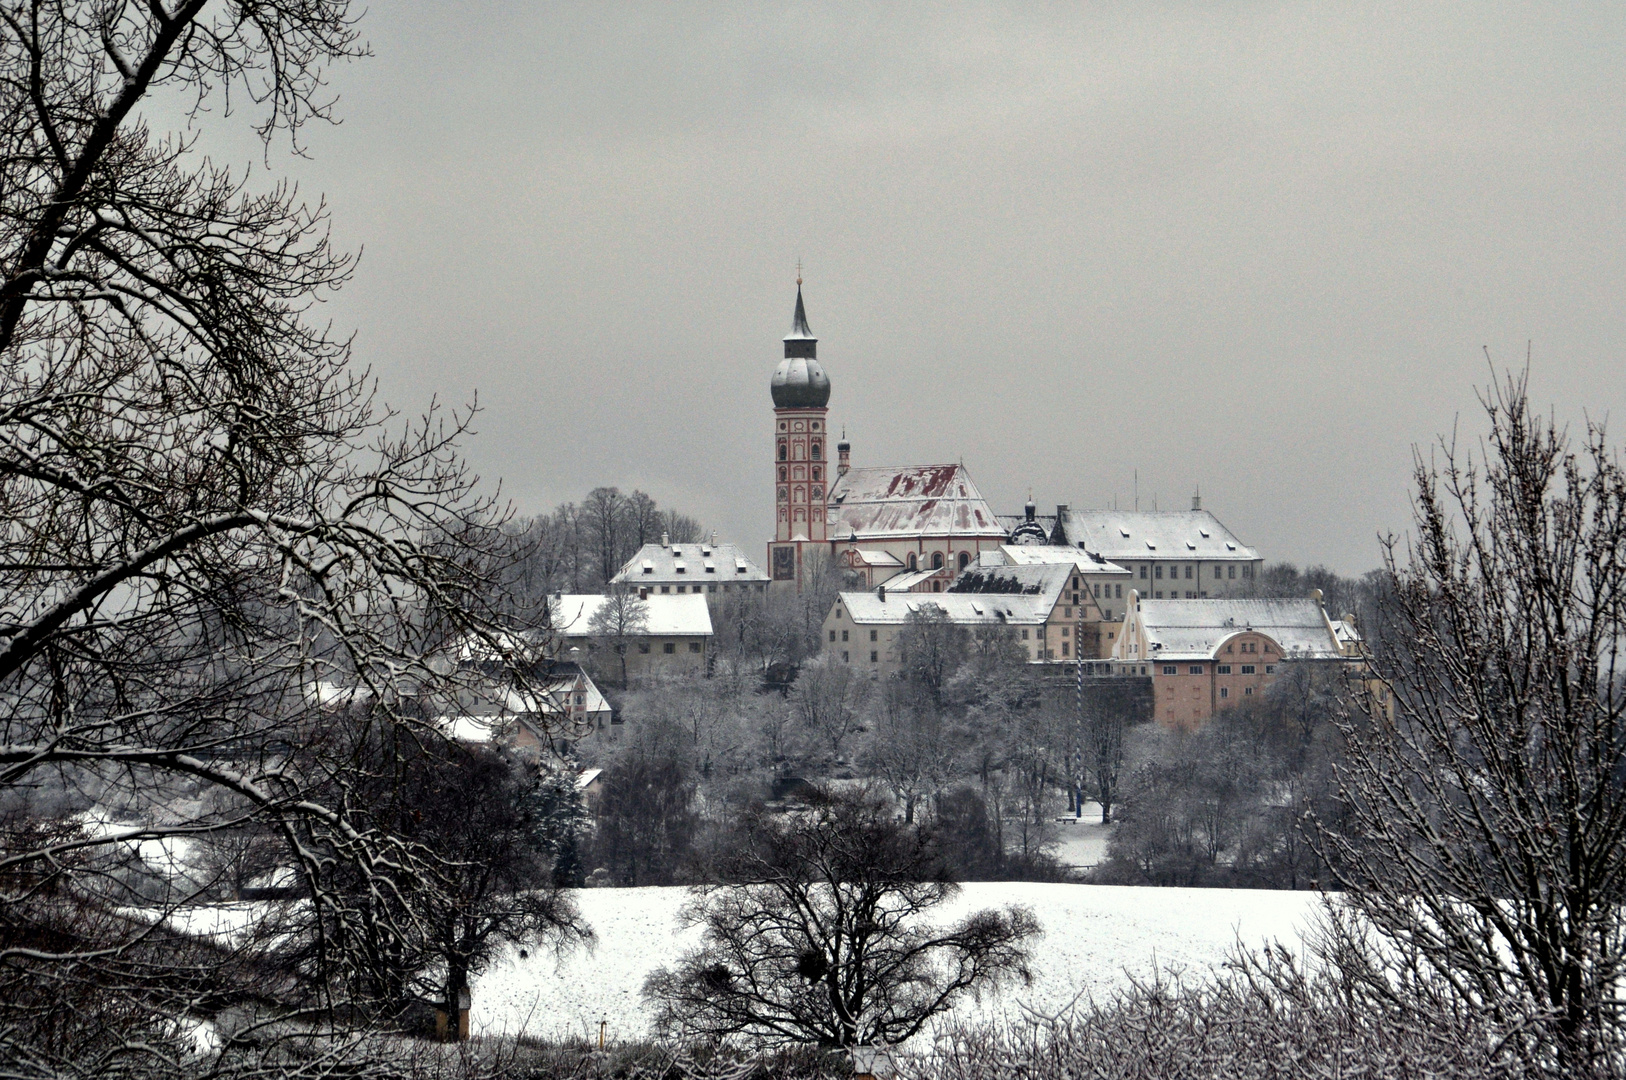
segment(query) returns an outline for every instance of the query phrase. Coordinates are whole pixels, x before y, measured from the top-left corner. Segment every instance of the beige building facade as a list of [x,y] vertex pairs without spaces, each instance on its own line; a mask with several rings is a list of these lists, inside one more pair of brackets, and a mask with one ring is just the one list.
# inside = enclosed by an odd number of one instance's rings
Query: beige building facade
[[1112,654],[1113,668],[1118,674],[1150,676],[1154,690],[1156,721],[1169,727],[1197,727],[1222,709],[1244,703],[1260,694],[1283,673],[1286,664],[1319,662],[1360,663],[1364,658],[1360,636],[1350,619],[1331,620],[1323,609],[1319,592],[1306,599],[1271,599],[1143,600],[1134,593]]

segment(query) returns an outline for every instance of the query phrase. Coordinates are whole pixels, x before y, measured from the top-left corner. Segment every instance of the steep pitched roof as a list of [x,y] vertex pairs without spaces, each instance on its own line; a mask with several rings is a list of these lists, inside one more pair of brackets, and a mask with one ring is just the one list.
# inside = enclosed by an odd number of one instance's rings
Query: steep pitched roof
[[[644,598],[645,623],[636,636],[710,636],[713,630],[706,598],[695,594],[673,595],[658,594]],[[595,594],[555,594],[548,599],[553,628],[559,635],[573,637],[590,636],[593,616],[608,598]]]
[[845,607],[853,622],[861,624],[904,624],[910,614],[934,607],[942,611],[957,625],[1034,625],[1046,622],[1053,606],[1037,595],[986,595],[946,593],[920,594],[909,593],[889,594],[884,601],[873,592],[841,592],[837,601]]
[[840,476],[829,491],[829,537],[838,543],[854,535],[861,539],[955,536],[1004,537],[1004,530],[963,466],[956,464],[922,466],[855,468]]
[[708,543],[686,544],[646,544],[623,565],[611,581],[636,585],[642,582],[666,583],[701,582],[767,582],[770,576],[745,555],[744,551],[732,543]]
[[947,591],[951,594],[1018,595],[1037,597],[1045,603],[1047,610],[1053,609],[1068,586],[1077,569],[1072,562],[990,567],[976,564],[961,572]]
[[1056,563],[1065,563],[1087,574],[1129,575],[1130,571],[1098,555],[1077,548],[1058,545],[1020,545],[1008,544],[1001,546],[1000,552],[1007,564],[1020,565]]
[[1051,541],[1083,549],[1119,563],[1141,559],[1189,558],[1193,560],[1258,560],[1259,554],[1244,543],[1207,510],[1163,511],[1070,510],[1061,514]]
[[1129,618],[1139,620],[1147,645],[1146,659],[1205,659],[1213,657],[1224,642],[1239,633],[1250,631],[1267,635],[1279,645],[1287,659],[1341,659],[1348,655],[1344,647],[1353,628],[1342,623],[1336,631],[1316,599],[1245,599],[1221,598],[1192,600],[1141,600]]

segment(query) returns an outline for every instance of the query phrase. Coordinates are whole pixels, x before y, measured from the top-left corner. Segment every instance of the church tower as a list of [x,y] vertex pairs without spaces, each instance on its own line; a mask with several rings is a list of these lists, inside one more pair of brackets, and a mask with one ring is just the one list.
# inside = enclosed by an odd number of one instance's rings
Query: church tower
[[792,332],[783,339],[784,357],[775,370],[770,384],[775,416],[774,467],[775,471],[776,527],[768,558],[773,581],[796,582],[799,589],[806,546],[824,546],[827,539],[827,490],[831,477],[829,471],[827,405],[832,387],[816,358],[816,339],[808,326],[799,277]]

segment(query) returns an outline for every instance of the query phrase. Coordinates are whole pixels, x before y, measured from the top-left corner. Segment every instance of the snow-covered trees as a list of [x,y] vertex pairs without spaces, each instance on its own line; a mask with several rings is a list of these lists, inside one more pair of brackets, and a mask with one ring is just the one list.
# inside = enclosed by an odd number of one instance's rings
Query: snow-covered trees
[[[486,572],[501,556],[499,524],[464,472],[457,451],[463,416],[398,423],[374,405],[365,378],[349,366],[349,343],[307,312],[348,277],[350,260],[329,246],[323,212],[282,185],[260,191],[197,155],[188,136],[146,128],[140,107],[160,95],[250,107],[267,138],[328,114],[322,67],[362,52],[345,0],[5,3],[0,3],[0,831],[0,1062],[19,1075],[183,1072],[185,1026],[217,1020],[222,1001],[259,1001],[259,1031],[225,1043],[220,1067],[275,1071],[277,1020],[287,1010],[363,1023],[398,1005],[374,993],[399,983],[398,958],[421,954],[427,912],[443,897],[442,858],[371,817],[355,797],[393,769],[368,751],[390,740],[434,756],[448,746],[416,703],[449,698],[457,667],[437,662],[451,642],[476,638],[502,655]],[[184,941],[114,862],[152,850],[185,867],[200,839],[238,834],[277,842],[276,875],[305,897],[309,962],[269,975],[270,954]],[[188,872],[171,904],[218,888]]]
[[977,911],[950,928],[931,926],[922,917],[953,893],[929,835],[896,822],[885,802],[860,793],[836,797],[816,791],[805,814],[751,814],[716,868],[719,883],[698,887],[688,916],[705,928],[703,943],[674,969],[662,968],[649,977],[645,992],[657,1006],[657,1024],[668,1033],[689,1038],[740,1038],[767,1044],[806,1042],[835,1047],[903,1041],[966,994],[1026,974],[1026,944],[1040,929],[1029,910]]
[[1573,1076],[1592,1070],[1618,1075],[1626,868],[1626,686],[1622,666],[1626,621],[1626,476],[1601,427],[1589,424],[1581,448],[1530,407],[1523,377],[1510,377],[1484,398],[1490,426],[1481,456],[1442,446],[1441,465],[1418,461],[1415,546],[1404,554],[1389,547],[1392,611],[1375,664],[1378,675],[1343,722],[1348,757],[1342,793],[1349,819],[1328,830],[1330,858],[1358,910],[1397,945],[1495,1017],[1536,1063]]

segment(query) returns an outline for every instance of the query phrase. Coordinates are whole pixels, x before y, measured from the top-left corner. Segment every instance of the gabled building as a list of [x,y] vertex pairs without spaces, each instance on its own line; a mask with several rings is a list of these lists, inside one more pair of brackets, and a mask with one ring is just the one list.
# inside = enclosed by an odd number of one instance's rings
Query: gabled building
[[1194,599],[1230,595],[1250,588],[1264,562],[1259,553],[1243,542],[1195,499],[1190,511],[1073,510],[1066,504],[1058,504],[1055,516],[1004,517],[1013,544],[1040,544],[1038,537],[1042,532],[1048,545],[1076,548],[1127,568],[1133,574],[1137,590],[1144,599]]
[[733,595],[766,592],[769,576],[734,544],[718,542],[714,533],[709,543],[675,544],[664,533],[660,544],[645,544],[612,578],[612,583],[637,589],[640,596],[702,594],[713,600]]
[[[705,671],[713,630],[706,596],[691,592],[683,595],[653,594],[637,602],[642,606],[642,621],[627,628],[628,647],[626,654],[628,677]],[[595,594],[554,594],[548,598],[548,615],[552,631],[552,649],[561,659],[573,658],[585,663],[596,651],[613,646],[601,627],[595,627],[595,615],[611,598]],[[601,674],[609,662],[601,660]]]
[[[951,623],[974,632],[980,629],[1009,630],[1013,639],[1022,645],[1032,662],[1044,659],[1051,632],[1052,603],[1041,595],[1007,595],[890,593],[882,586],[873,591],[840,593],[822,627],[824,655],[879,677],[894,677],[902,668],[901,637],[913,614],[925,613],[944,616]],[[1058,623],[1055,640],[1060,640]]]
[[921,591],[939,591],[980,553],[1005,541],[1005,532],[962,464],[853,469],[850,444],[843,435],[831,460],[828,409],[832,383],[817,358],[817,341],[808,324],[799,278],[792,333],[783,339],[784,355],[772,375],[770,388],[774,409],[775,532],[767,547],[770,579],[801,589],[807,577],[807,559],[816,552],[874,585],[905,572],[929,572]]
[[[897,573],[923,573],[918,591],[940,591],[984,551],[995,549],[1005,540],[1005,531],[962,464],[842,469],[829,493],[828,537],[842,567],[864,573],[876,565],[876,555],[898,564]],[[843,441],[842,461],[848,460],[851,446]]]
[[1030,596],[1040,598],[1048,613],[1038,646],[1031,652],[1034,661],[1067,661],[1103,659],[1110,653],[1120,628],[1108,619],[1080,568],[1070,559],[1065,562],[991,565],[984,563],[973,564],[960,573],[947,595],[975,594],[995,599],[1001,596]]
[[1129,592],[1134,588],[1134,578],[1130,571],[1097,555],[1079,549],[1053,545],[1029,545],[1007,544],[1000,547],[997,552],[983,554],[983,566],[1060,564],[1075,567],[1083,588],[1087,589],[1101,611],[1102,619],[1109,622],[1122,620]]
[[1133,591],[1121,632],[1112,651],[1113,667],[1118,673],[1151,677],[1155,696],[1155,718],[1168,726],[1192,727],[1212,717],[1216,711],[1256,696],[1283,673],[1285,664],[1314,662],[1359,663],[1363,658],[1360,634],[1351,619],[1330,620],[1323,607],[1320,592],[1304,599],[1213,598],[1204,600],[1145,600]]

